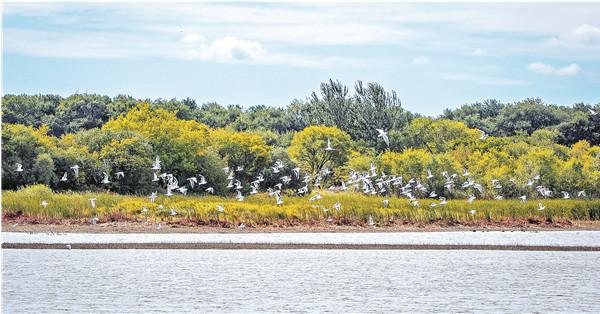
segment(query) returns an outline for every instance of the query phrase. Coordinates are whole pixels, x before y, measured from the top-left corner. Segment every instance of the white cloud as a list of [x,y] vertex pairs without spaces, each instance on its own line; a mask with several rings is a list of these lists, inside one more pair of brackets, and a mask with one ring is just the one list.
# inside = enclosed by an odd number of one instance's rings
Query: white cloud
[[417,57],[413,59],[413,63],[417,65],[427,65],[431,63],[431,60],[427,57]]
[[507,79],[489,76],[476,74],[454,73],[442,75],[441,79],[448,81],[469,82],[476,85],[489,86],[521,86],[529,84],[529,82],[523,80],[513,79]]
[[563,45],[591,45],[600,44],[600,28],[592,25],[586,24],[582,24],[575,28],[561,34],[558,38],[554,38],[550,40],[550,44]]
[[206,39],[202,36],[196,33],[189,33],[187,34],[180,40],[184,43],[196,43],[201,41],[205,41]]
[[582,69],[579,65],[574,63],[564,67],[558,68],[554,66],[538,62],[535,62],[528,65],[527,68],[532,71],[538,73],[546,75],[572,76],[576,75],[580,73]]

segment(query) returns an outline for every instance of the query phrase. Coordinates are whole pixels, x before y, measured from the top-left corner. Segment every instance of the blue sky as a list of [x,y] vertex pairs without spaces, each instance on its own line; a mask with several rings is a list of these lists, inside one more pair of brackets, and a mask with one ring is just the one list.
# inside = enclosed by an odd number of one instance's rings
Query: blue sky
[[220,3],[184,4],[146,3],[121,4],[117,3],[3,3],[2,93],[50,93],[68,95],[79,91],[111,95],[128,94],[138,98],[194,98],[200,103],[214,101],[225,104],[286,106],[294,98],[304,99],[324,81],[333,78],[352,86],[356,80],[381,83],[385,88],[397,91],[406,109],[435,116],[444,109],[490,98],[513,102],[529,97],[539,97],[549,103],[570,105],[576,102],[600,103],[600,3],[569,4],[561,3],[507,4],[430,4],[386,3],[370,4]]

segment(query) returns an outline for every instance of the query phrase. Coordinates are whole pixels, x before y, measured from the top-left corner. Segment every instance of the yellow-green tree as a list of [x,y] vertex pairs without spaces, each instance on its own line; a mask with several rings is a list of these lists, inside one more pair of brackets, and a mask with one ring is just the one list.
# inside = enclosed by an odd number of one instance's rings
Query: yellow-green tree
[[[345,165],[349,158],[353,143],[349,135],[336,127],[318,126],[311,126],[295,134],[288,151],[291,159],[305,171],[314,176],[325,168],[329,168],[332,172]],[[329,141],[331,149],[327,150]]]

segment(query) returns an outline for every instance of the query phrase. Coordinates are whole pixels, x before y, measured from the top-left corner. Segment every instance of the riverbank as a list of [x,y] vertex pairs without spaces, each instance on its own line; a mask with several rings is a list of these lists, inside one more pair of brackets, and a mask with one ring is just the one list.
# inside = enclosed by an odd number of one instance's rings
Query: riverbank
[[197,225],[189,223],[165,221],[161,222],[147,221],[132,222],[128,221],[112,222],[93,224],[88,220],[74,219],[53,220],[44,222],[26,217],[9,218],[5,216],[2,221],[2,231],[17,232],[45,233],[49,232],[64,233],[271,233],[326,232],[342,233],[371,232],[440,232],[463,231],[568,231],[587,230],[600,231],[600,221],[574,221],[566,220],[544,221],[517,219],[492,222],[480,222],[469,224],[428,223],[412,224],[396,224],[384,226],[375,226],[371,227],[359,225],[359,226],[327,224],[303,224],[291,226],[283,225],[251,226],[243,228],[231,225]]

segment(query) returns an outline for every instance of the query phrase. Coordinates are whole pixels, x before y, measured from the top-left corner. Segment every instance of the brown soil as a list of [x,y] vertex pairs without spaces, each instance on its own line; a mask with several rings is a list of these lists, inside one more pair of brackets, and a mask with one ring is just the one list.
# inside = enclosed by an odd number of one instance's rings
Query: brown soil
[[243,229],[225,223],[209,225],[203,225],[186,221],[173,222],[165,221],[160,223],[160,228],[156,228],[155,222],[137,221],[126,221],[104,222],[93,225],[89,220],[70,219],[66,220],[42,220],[31,217],[20,216],[16,217],[6,217],[2,218],[2,232],[59,232],[64,233],[68,232],[79,233],[264,233],[287,232],[432,232],[455,231],[523,231],[528,230],[532,231],[539,230],[549,231],[558,230],[600,230],[600,221],[580,221],[556,220],[552,221],[510,220],[495,222],[488,222],[477,224],[464,224],[437,222],[433,222],[425,224],[410,224],[398,223],[385,226],[341,225],[320,223],[289,225],[250,226]]

